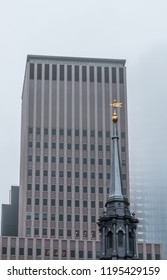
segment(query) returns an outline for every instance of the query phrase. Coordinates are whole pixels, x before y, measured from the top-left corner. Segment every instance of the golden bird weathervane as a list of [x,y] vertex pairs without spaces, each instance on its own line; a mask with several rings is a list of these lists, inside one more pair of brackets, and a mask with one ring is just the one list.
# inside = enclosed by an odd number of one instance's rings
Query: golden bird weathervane
[[109,104],[114,107],[114,111],[112,119],[115,124],[118,120],[117,111],[116,110],[117,108],[121,108],[122,107],[122,103],[121,102],[117,102],[115,99],[114,102],[115,103]]

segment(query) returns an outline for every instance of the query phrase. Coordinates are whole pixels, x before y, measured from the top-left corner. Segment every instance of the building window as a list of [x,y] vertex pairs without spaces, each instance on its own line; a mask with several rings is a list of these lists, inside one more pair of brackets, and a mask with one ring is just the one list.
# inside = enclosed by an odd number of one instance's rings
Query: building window
[[109,83],[109,68],[107,67],[104,68],[104,73],[105,83]]
[[60,81],[64,81],[64,65],[60,65]]
[[87,176],[87,172],[83,172],[83,178],[85,178],[86,180]]
[[67,192],[71,192],[71,186],[69,184],[67,187]]
[[90,66],[90,82],[94,82],[94,67],[92,66]]
[[36,130],[36,134],[39,135],[40,135],[41,131],[39,127],[37,127]]
[[51,172],[51,177],[56,177],[56,172],[57,171],[53,170]]
[[103,165],[103,159],[99,159],[98,161],[99,165]]
[[36,250],[36,256],[39,256],[37,257],[41,256],[41,250],[42,249],[38,248]]
[[91,151],[94,151],[95,149],[95,145],[93,144],[92,143],[90,149],[91,147]]
[[52,149],[56,149],[56,143],[54,142],[52,142]]
[[71,229],[67,229],[67,237],[71,237]]
[[31,198],[27,198],[27,205],[31,205]]
[[108,131],[106,131],[106,137],[110,137],[110,132]]
[[99,187],[99,194],[102,194],[103,192],[103,187]]
[[87,158],[83,158],[83,164],[87,164]]
[[75,207],[79,207],[79,200],[75,200]]
[[83,207],[87,207],[87,201],[83,201]]
[[59,221],[63,221],[64,219],[63,214],[59,214]]
[[37,64],[37,80],[41,80],[42,76],[42,65],[41,64]]
[[47,220],[47,213],[43,213],[43,220]]
[[99,173],[99,179],[103,179],[103,173]]
[[15,247],[11,247],[11,255],[15,255]]
[[118,233],[118,247],[122,247],[123,245],[123,231],[119,230]]
[[46,177],[48,176],[48,171],[46,170],[43,171],[43,176]]
[[72,148],[71,143],[67,143],[67,149],[70,150],[71,150],[71,146]]
[[95,201],[91,201],[91,208],[95,208]]
[[60,178],[64,177],[64,171],[59,171],[59,177],[62,177]]
[[79,186],[75,186],[75,192],[79,192]]
[[56,129],[53,128],[52,131],[52,135],[55,136],[56,134]]
[[108,243],[107,241],[108,248],[112,248],[113,246],[113,234],[110,230],[107,235],[107,239]]
[[32,190],[32,184],[27,184],[27,190]]
[[91,259],[92,257],[92,251],[88,251],[87,253],[88,259]]
[[106,174],[107,180],[110,180],[110,173],[108,173]]
[[36,174],[34,175],[39,176],[40,176],[40,170],[36,170]]
[[72,66],[71,65],[67,65],[67,81],[71,81],[72,79]]
[[53,213],[51,213],[51,221],[55,221],[55,214]]
[[50,250],[49,249],[45,249],[45,256],[49,256],[50,254]]
[[95,179],[95,173],[93,172],[91,172],[91,179]]
[[63,229],[59,229],[59,237],[63,237]]
[[53,251],[53,255],[54,257],[58,257],[58,249],[54,249]]
[[119,68],[119,83],[122,83],[120,84],[124,83],[124,77],[123,72],[123,68]]
[[35,212],[34,218],[35,220],[39,220],[39,213],[37,212]]
[[31,220],[32,213],[27,213],[26,215],[26,219],[29,220]]
[[83,237],[86,238],[88,237],[88,232],[89,231],[85,230],[83,232]]
[[59,146],[60,149],[64,149],[64,143],[60,143]]
[[87,78],[86,80],[86,66],[82,66],[82,81],[85,82],[86,82]]
[[64,205],[63,200],[59,200],[59,206],[63,206]]
[[63,192],[64,188],[64,186],[63,185],[59,185],[59,192]]
[[39,199],[37,197],[35,200],[35,205],[39,205]]
[[79,222],[80,220],[80,216],[79,215],[75,215],[75,222]]
[[44,184],[43,187],[43,191],[47,191],[48,189],[48,188],[47,184]]
[[152,256],[151,253],[147,253],[147,260],[152,260]]
[[34,78],[34,64],[30,63],[30,79],[33,80]]
[[79,136],[79,130],[77,128],[75,131],[75,136]]
[[33,251],[32,248],[28,248],[28,256],[32,256]]
[[6,255],[7,253],[7,247],[2,247],[2,254]]
[[102,151],[102,145],[98,145],[98,151]]
[[75,66],[75,81],[79,81],[79,66]]
[[84,256],[83,251],[84,250],[79,250],[79,258],[82,259],[83,259]]
[[94,165],[95,163],[95,159],[93,158],[90,159],[91,165]]
[[42,235],[45,236],[47,235],[47,228],[43,228],[42,231]]
[[75,230],[75,237],[78,238],[79,238],[80,235],[79,230]]
[[53,155],[51,160],[53,164],[54,163],[56,162],[56,157],[54,156]]
[[106,151],[110,151],[110,145],[106,145]]
[[67,215],[67,221],[70,222],[71,222],[71,215]]
[[70,250],[70,257],[76,258],[75,257],[75,250]]
[[44,156],[44,162],[48,162],[48,156]]
[[160,260],[160,254],[157,254],[156,252],[155,256],[155,260]]
[[103,208],[103,201],[99,201],[99,208]]
[[51,229],[50,234],[52,235],[50,236],[55,236],[55,229]]
[[98,131],[98,137],[102,137],[102,131]]
[[93,130],[91,130],[90,135],[91,137],[95,137],[95,131]]
[[47,206],[47,199],[43,199],[43,205],[46,206]]
[[62,257],[67,257],[67,255],[66,250],[62,250]]
[[110,167],[110,159],[106,159],[106,165],[109,165]]
[[83,150],[87,150],[87,144],[83,144]]
[[140,253],[138,254],[139,260],[143,260],[143,253]]
[[72,173],[70,172],[72,171],[67,171],[67,177],[70,178],[71,178]]
[[29,155],[28,157],[28,161],[31,162],[32,162],[32,155]]
[[79,150],[79,144],[75,144],[75,150]]
[[32,176],[32,170],[29,169],[28,172],[28,176]]
[[87,193],[87,187],[85,186],[83,186],[83,193]]
[[67,136],[71,136],[71,129],[68,129],[67,132]]
[[95,216],[91,216],[91,223],[95,223],[96,221],[96,217]]
[[46,148],[47,150],[48,146],[48,142],[44,142],[44,148]]
[[48,135],[48,128],[44,128],[44,134],[47,135]]
[[87,135],[87,130],[83,130],[83,137],[86,137]]
[[91,193],[95,193],[95,187],[92,186],[91,189]]
[[39,229],[38,228],[34,228],[34,235],[37,236],[39,235]]
[[52,80],[57,80],[57,65],[52,65]]
[[79,172],[75,172],[75,178],[79,178]]
[[115,84],[116,82],[116,68],[114,68],[116,67],[112,68],[112,83]]
[[88,222],[88,218],[87,215],[83,215],[83,222],[87,223]]
[[31,235],[31,228],[26,228],[26,235],[29,236]]
[[97,67],[97,82],[101,82],[102,81],[101,74],[101,67]]
[[64,129],[60,129],[60,136],[64,136]]
[[55,206],[55,199],[51,199],[51,206]]

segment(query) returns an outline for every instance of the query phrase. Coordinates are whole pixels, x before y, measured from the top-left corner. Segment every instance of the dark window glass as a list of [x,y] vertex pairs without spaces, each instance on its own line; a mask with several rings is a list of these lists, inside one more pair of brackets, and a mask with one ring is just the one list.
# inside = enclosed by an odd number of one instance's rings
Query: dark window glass
[[125,152],[125,146],[121,146],[121,152]]
[[28,248],[28,256],[32,256],[32,251],[33,253],[32,249],[33,248]]
[[75,178],[79,178],[79,172],[75,172]]
[[64,185],[59,185],[59,191],[62,192],[63,192],[64,187],[62,186]]
[[108,131],[106,131],[106,137],[110,137],[110,132]]
[[56,147],[56,143],[53,142],[52,145],[52,149],[55,149]]
[[52,163],[55,163],[56,161],[56,157],[54,156],[53,155],[51,161],[52,159]]
[[52,135],[56,135],[56,129],[52,129]]
[[43,213],[43,220],[47,220],[47,213]]
[[99,165],[102,165],[103,163],[103,159],[99,159],[98,161]]
[[102,151],[102,145],[100,145],[102,144],[98,145],[98,151]]
[[147,253],[147,260],[152,260],[152,255],[149,253]]
[[31,198],[27,198],[27,205],[31,205]]
[[91,201],[91,208],[95,208],[95,201]]
[[59,221],[63,221],[63,214],[59,214]]
[[47,191],[48,189],[48,188],[47,184],[44,184],[43,187],[43,191]]
[[51,221],[55,221],[55,214],[53,213],[51,213]]
[[110,165],[110,159],[106,159],[106,165]]
[[59,229],[59,236],[61,236],[62,238],[63,234],[63,229]]
[[52,65],[52,80],[57,80],[57,65]]
[[31,162],[32,162],[32,155],[29,155],[28,157],[28,161]]
[[79,81],[79,66],[75,66],[75,81]]
[[108,247],[108,248],[112,248],[113,246],[113,235],[111,231],[109,233],[108,231],[107,238],[108,243],[107,241],[108,245],[107,243]]
[[32,190],[32,184],[27,184],[27,190]]
[[75,222],[79,222],[80,218],[80,216],[79,215],[75,215]]
[[40,132],[40,128],[37,127],[36,130],[36,134],[40,135],[41,130]]
[[64,172],[63,171],[59,171],[59,177],[64,177]]
[[64,129],[60,129],[60,135],[63,136],[64,134]]
[[51,206],[55,206],[55,199],[51,199]]
[[40,148],[40,142],[36,142],[36,148]]
[[67,200],[67,206],[70,207],[71,207],[71,200]]
[[45,80],[49,80],[49,64],[45,64]]
[[79,129],[75,130],[75,136],[79,136],[79,130],[77,130]]
[[55,229],[51,229],[51,230],[50,233],[51,231],[51,236],[55,236]]
[[64,81],[64,65],[60,65],[60,81]]
[[112,83],[116,83],[116,68],[112,68]]
[[68,214],[67,217],[67,221],[71,221],[71,215]]
[[79,207],[79,200],[75,200],[75,207]]
[[92,251],[88,251],[87,253],[87,257],[90,258],[92,258]]
[[51,191],[55,191],[56,186],[55,185],[51,185]]
[[79,186],[75,186],[75,192],[79,192]]
[[11,255],[15,255],[15,247],[11,247]]
[[72,173],[70,172],[72,171],[67,171],[67,177],[70,178],[71,178]]
[[87,136],[87,131],[85,130],[83,130],[83,136],[87,137],[85,136]]
[[45,228],[43,228],[42,233],[43,235],[47,235],[47,229]]
[[43,199],[43,205],[46,206],[47,206],[47,199]]
[[123,246],[123,233],[120,229],[120,231],[118,231],[118,246],[121,247]]
[[[87,215],[83,215],[83,222],[88,222],[88,220]],[[86,207],[88,206],[83,206]]]
[[59,146],[60,149],[64,149],[64,143],[60,143]]
[[41,64],[37,64],[37,79],[40,80],[41,80],[42,76],[42,65]]
[[99,179],[103,179],[103,173],[99,173]]
[[123,69],[124,68],[119,68],[119,83],[124,83]]
[[94,165],[95,163],[95,159],[93,158],[91,158],[91,165]]
[[107,180],[110,180],[110,173],[108,173],[106,174]]
[[62,257],[67,257],[67,251],[66,250],[62,250]]
[[99,193],[103,193],[103,187],[99,187]]
[[93,137],[95,137],[95,131],[93,130],[91,130],[90,136]]
[[39,213],[37,211],[35,214],[35,220],[39,220]]
[[83,150],[87,150],[87,144],[83,144]]
[[91,172],[91,179],[95,179],[95,173],[93,172]]
[[59,206],[63,206],[64,202],[63,204],[63,200],[59,200]]
[[71,150],[71,143],[67,143],[67,149]]
[[67,192],[71,192],[71,186],[69,184],[67,187]]
[[87,187],[85,186],[83,186],[83,193],[87,193]]
[[92,66],[90,66],[90,82],[94,82],[94,67]]
[[71,136],[71,129],[68,129],[67,132],[67,136]]
[[84,255],[82,250],[79,250],[79,258],[83,258],[84,256]]
[[103,201],[99,201],[99,208],[103,208]]
[[71,230],[69,229],[67,229],[67,236],[70,237],[71,237]]
[[102,80],[101,75],[101,67],[97,67],[97,82],[101,82],[101,78]]
[[31,127],[28,128],[28,133],[31,134],[33,133],[33,128]]
[[44,156],[44,162],[48,162],[48,156]]
[[87,201],[83,201],[83,207],[87,207]]
[[34,79],[34,64],[30,63],[30,79]]
[[44,142],[44,148],[48,148],[48,142]]
[[36,250],[36,256],[41,256],[41,250],[42,249],[38,248]]
[[29,142],[28,145],[29,148],[32,148],[32,142]]
[[160,254],[155,254],[155,260],[160,260]]
[[44,134],[47,135],[48,135],[48,128],[44,128]]
[[83,158],[83,164],[87,164],[87,158]]
[[71,250],[70,252],[70,256],[75,258],[75,250]]
[[102,137],[102,131],[98,131],[98,137]]
[[48,176],[48,171],[46,170],[43,171],[43,176],[46,176],[44,177]]
[[122,180],[126,180],[126,174],[122,174]]
[[104,68],[105,72],[105,83],[109,83],[109,68],[107,67]]
[[83,172],[83,178],[87,178],[87,172]]
[[2,254],[7,254],[7,247],[2,247]]
[[71,163],[71,157],[67,157],[67,163]]
[[82,81],[85,82],[86,82],[86,66],[82,66]]
[[91,223],[95,223],[96,221],[95,216],[91,216]]
[[37,197],[35,200],[35,205],[39,205],[39,199]]
[[67,67],[67,80],[70,81],[72,80],[72,67],[73,66],[69,65]]
[[54,249],[53,251],[53,255],[54,257],[58,257],[58,249]]
[[140,253],[138,254],[139,260],[143,260],[143,253]]

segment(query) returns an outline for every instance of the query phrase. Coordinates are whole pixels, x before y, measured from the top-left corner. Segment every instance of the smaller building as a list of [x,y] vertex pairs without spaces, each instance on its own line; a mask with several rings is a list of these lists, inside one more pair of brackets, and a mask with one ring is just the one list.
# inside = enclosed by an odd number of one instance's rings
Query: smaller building
[[4,236],[18,236],[18,214],[19,196],[19,187],[17,186],[11,186],[10,197],[10,204],[2,204],[2,209],[1,228],[1,235]]

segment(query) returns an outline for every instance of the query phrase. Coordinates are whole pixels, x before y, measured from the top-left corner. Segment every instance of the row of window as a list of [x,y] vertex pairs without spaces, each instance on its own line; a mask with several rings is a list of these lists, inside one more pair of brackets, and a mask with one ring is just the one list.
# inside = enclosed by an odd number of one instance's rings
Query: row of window
[[[85,164],[89,163],[88,162],[87,158],[83,158],[81,159],[77,157],[75,159],[75,164],[80,164],[80,163]],[[68,163],[71,164],[72,162],[72,157],[67,157],[66,160],[67,165]],[[98,161],[98,165],[103,165],[104,163],[103,159],[101,158],[99,158]],[[90,158],[90,163],[91,165],[95,165],[95,158]],[[35,159],[36,162],[41,162],[41,158],[40,156],[36,156]],[[32,155],[28,155],[28,162],[32,162],[33,158]],[[59,163],[65,163],[64,161],[64,157],[59,157]],[[56,162],[56,157],[54,156],[51,157],[51,162],[54,163]],[[48,162],[48,156],[44,156],[43,158],[43,162]],[[106,165],[110,165],[111,162],[110,159],[106,159]],[[125,164],[125,160],[121,162],[123,163],[121,164]]]
[[[91,151],[95,151],[95,144],[90,144],[90,149]],[[88,149],[88,145],[86,144],[82,144],[82,148],[83,150],[87,150]],[[70,150],[72,149],[72,143],[67,143],[67,149]],[[104,145],[100,144],[98,146],[98,151],[103,151],[103,146]],[[54,142],[51,143],[51,148],[54,149],[56,149],[56,143]],[[75,144],[75,150],[80,150],[80,144],[76,143],[78,144]],[[31,141],[28,142],[28,147],[31,148],[33,147],[33,142]],[[59,143],[59,149],[64,149],[64,143]],[[40,142],[36,142],[36,148],[41,148],[41,144]],[[106,151],[110,151],[110,145],[108,145],[110,144],[106,145]],[[44,142],[44,148],[48,148],[48,142]]]
[[[58,249],[53,249],[53,252],[50,251],[50,249],[45,249],[44,254],[45,257],[47,257],[51,255],[54,257],[58,257],[59,254]],[[40,257],[42,256],[42,252],[41,248],[36,248],[36,257]],[[11,247],[10,250],[10,254],[11,256],[15,256],[16,254],[16,249],[15,247]],[[19,256],[24,256],[25,252],[25,248],[21,247],[19,249]],[[84,255],[85,251],[81,250],[79,250],[78,253],[79,258],[82,259],[84,258]],[[27,251],[27,255],[29,256],[33,256],[33,248],[28,248]],[[66,256],[67,258],[67,250],[63,249],[62,251],[61,249],[61,256],[65,258]],[[2,248],[2,255],[7,255],[7,248],[8,247],[4,246]],[[76,254],[75,250],[70,250],[70,257],[75,258]],[[88,259],[92,258],[92,251],[87,251],[87,257]]]
[[[99,187],[97,188],[96,186],[96,188],[93,186],[89,188],[87,186],[83,186],[82,188],[82,192],[84,193],[88,193],[88,191],[91,193],[95,193],[95,190],[99,189],[98,190],[100,195],[101,194],[103,193],[103,191],[104,188],[103,187]],[[43,184],[43,186],[40,186],[40,184],[35,184],[35,191],[40,191],[40,189],[41,187],[43,191],[47,192],[48,190],[48,186],[47,184]],[[61,192],[68,191],[66,192],[71,192],[72,190],[72,186],[70,185],[68,185],[66,189],[65,189],[63,185],[59,185],[58,187],[58,191]],[[75,193],[79,193],[81,190],[80,186],[75,186],[74,189]],[[56,185],[51,185],[51,191],[54,192],[56,191]],[[27,186],[27,190],[31,191],[32,189],[32,184],[28,184]]]
[[[72,129],[67,129],[67,130],[60,128],[59,130],[59,134],[60,136],[64,136],[66,132],[67,136],[72,136]],[[80,136],[81,131],[78,129],[76,129],[74,133],[76,137],[77,136]],[[85,137],[87,137],[88,133],[87,129],[82,131],[82,136]],[[49,130],[48,128],[44,128],[43,131],[44,135],[48,135],[49,134]],[[39,135],[41,134],[41,128],[37,127],[36,128],[36,134]],[[95,137],[95,130],[91,130],[90,132],[90,136],[93,137]],[[28,128],[28,133],[31,134],[33,134],[33,128],[31,127]],[[51,133],[52,135],[56,135],[56,129],[54,128],[52,128]],[[102,131],[98,131],[98,137],[102,137],[103,136],[103,132]],[[104,136],[109,137],[110,137],[110,131],[106,131],[105,133],[106,135]],[[124,138],[124,134],[126,133],[122,132],[121,135],[122,138]]]
[[[59,178],[64,178],[65,174],[64,175],[64,171],[59,171]],[[87,172],[83,172],[82,174],[82,178],[85,179],[89,178],[88,177]],[[43,170],[43,176],[45,177],[49,176],[48,171],[49,170]],[[55,170],[51,170],[51,172],[50,176],[52,177],[56,177],[56,172]],[[67,178],[72,178],[72,173],[71,171],[67,171],[67,175],[66,173]],[[90,175],[90,179],[95,179],[95,172],[91,172]],[[98,173],[98,180],[103,179],[103,173]],[[80,172],[75,172],[75,178],[79,179],[80,177]],[[35,176],[39,177],[40,175],[40,170],[36,170],[35,172]],[[28,176],[32,176],[32,170],[30,169],[28,169],[27,174]],[[107,180],[110,180],[110,173],[106,173],[106,176]],[[125,175],[123,178],[122,176],[122,179],[126,180],[125,179]],[[124,175],[126,174],[122,174]]]
[[[81,70],[83,71],[81,73],[79,70],[79,66],[77,65],[74,66],[74,76],[73,78],[72,65],[67,65],[67,77],[65,77],[65,69],[64,65],[59,65],[53,64],[52,67],[52,74],[49,70],[49,64],[45,64],[44,67],[44,79],[47,80],[51,79],[56,81],[59,78],[61,82],[65,80],[65,78],[68,82],[73,80],[77,82],[81,80],[82,80],[82,82],[90,81],[91,82],[95,82],[95,74],[96,76],[97,82],[100,83],[102,82],[102,72],[103,68],[99,66],[96,68],[92,67],[94,66],[89,66],[89,78],[87,75],[87,68],[86,66],[82,66]],[[112,67],[111,78],[112,83],[116,84],[117,80],[116,67]],[[43,67],[42,69],[42,64],[37,64],[37,80],[41,80],[42,78],[42,73]],[[104,67],[104,81],[105,83],[109,83],[109,67]],[[34,70],[34,64],[30,62],[30,79],[34,79],[35,75]],[[123,83],[124,79],[123,68],[119,68],[119,83]],[[59,76],[58,78],[57,71],[57,67],[59,67]],[[52,77],[50,77],[50,73]]]
[[[51,228],[50,231],[50,236],[55,237],[56,232],[55,228]],[[60,237],[64,237],[64,229],[59,229],[58,232],[58,236]],[[82,235],[83,238],[88,238],[88,230],[83,230]],[[48,234],[48,232],[47,228],[43,228],[42,231],[42,236],[47,236]],[[31,228],[27,227],[26,230],[26,236],[30,236],[31,234]],[[66,234],[67,232],[67,237],[72,237],[72,231],[71,229],[67,229]],[[39,236],[39,228],[34,228],[34,234],[35,236]],[[75,238],[79,238],[80,236],[80,230],[75,230]],[[91,238],[96,238],[96,231],[91,231]]]
[[[78,200],[73,201],[71,200],[67,200],[66,202],[66,206],[68,207],[72,207],[74,203],[75,208],[76,207],[82,207],[80,206],[87,207],[88,207],[88,202],[86,201],[82,201],[83,205],[79,205],[82,203]],[[52,206],[56,206],[56,201],[55,199],[51,199],[50,201],[50,205]],[[40,200],[39,198],[35,198],[34,203],[34,204],[39,206],[40,204]],[[43,206],[47,206],[48,204],[48,199],[43,199],[42,204]],[[32,198],[28,197],[27,200],[27,205],[32,205]],[[94,209],[96,204],[95,201],[91,201],[90,203],[90,207]],[[60,199],[58,205],[60,206],[64,206],[64,200]],[[99,201],[99,208],[103,208],[103,201]]]
[[[60,222],[61,221],[67,220],[65,221],[69,222],[72,222],[72,219],[73,217],[75,222],[81,222],[79,221],[86,223],[88,222],[88,215],[84,215],[83,214],[82,219],[80,215],[76,215],[72,216],[71,214],[67,214],[66,218],[65,216],[64,218],[64,214],[59,214],[58,218]],[[35,221],[39,221],[40,219],[40,214],[39,212],[35,212],[34,215],[34,219]],[[56,219],[56,215],[55,213],[51,213],[50,216],[50,221],[55,221]],[[33,219],[32,218],[32,213],[30,212],[29,211],[26,215],[26,219],[29,220]],[[91,223],[96,223],[96,216],[92,215],[91,217],[90,215],[90,219]],[[42,216],[42,220],[48,220],[48,215],[47,213],[43,213]]]

